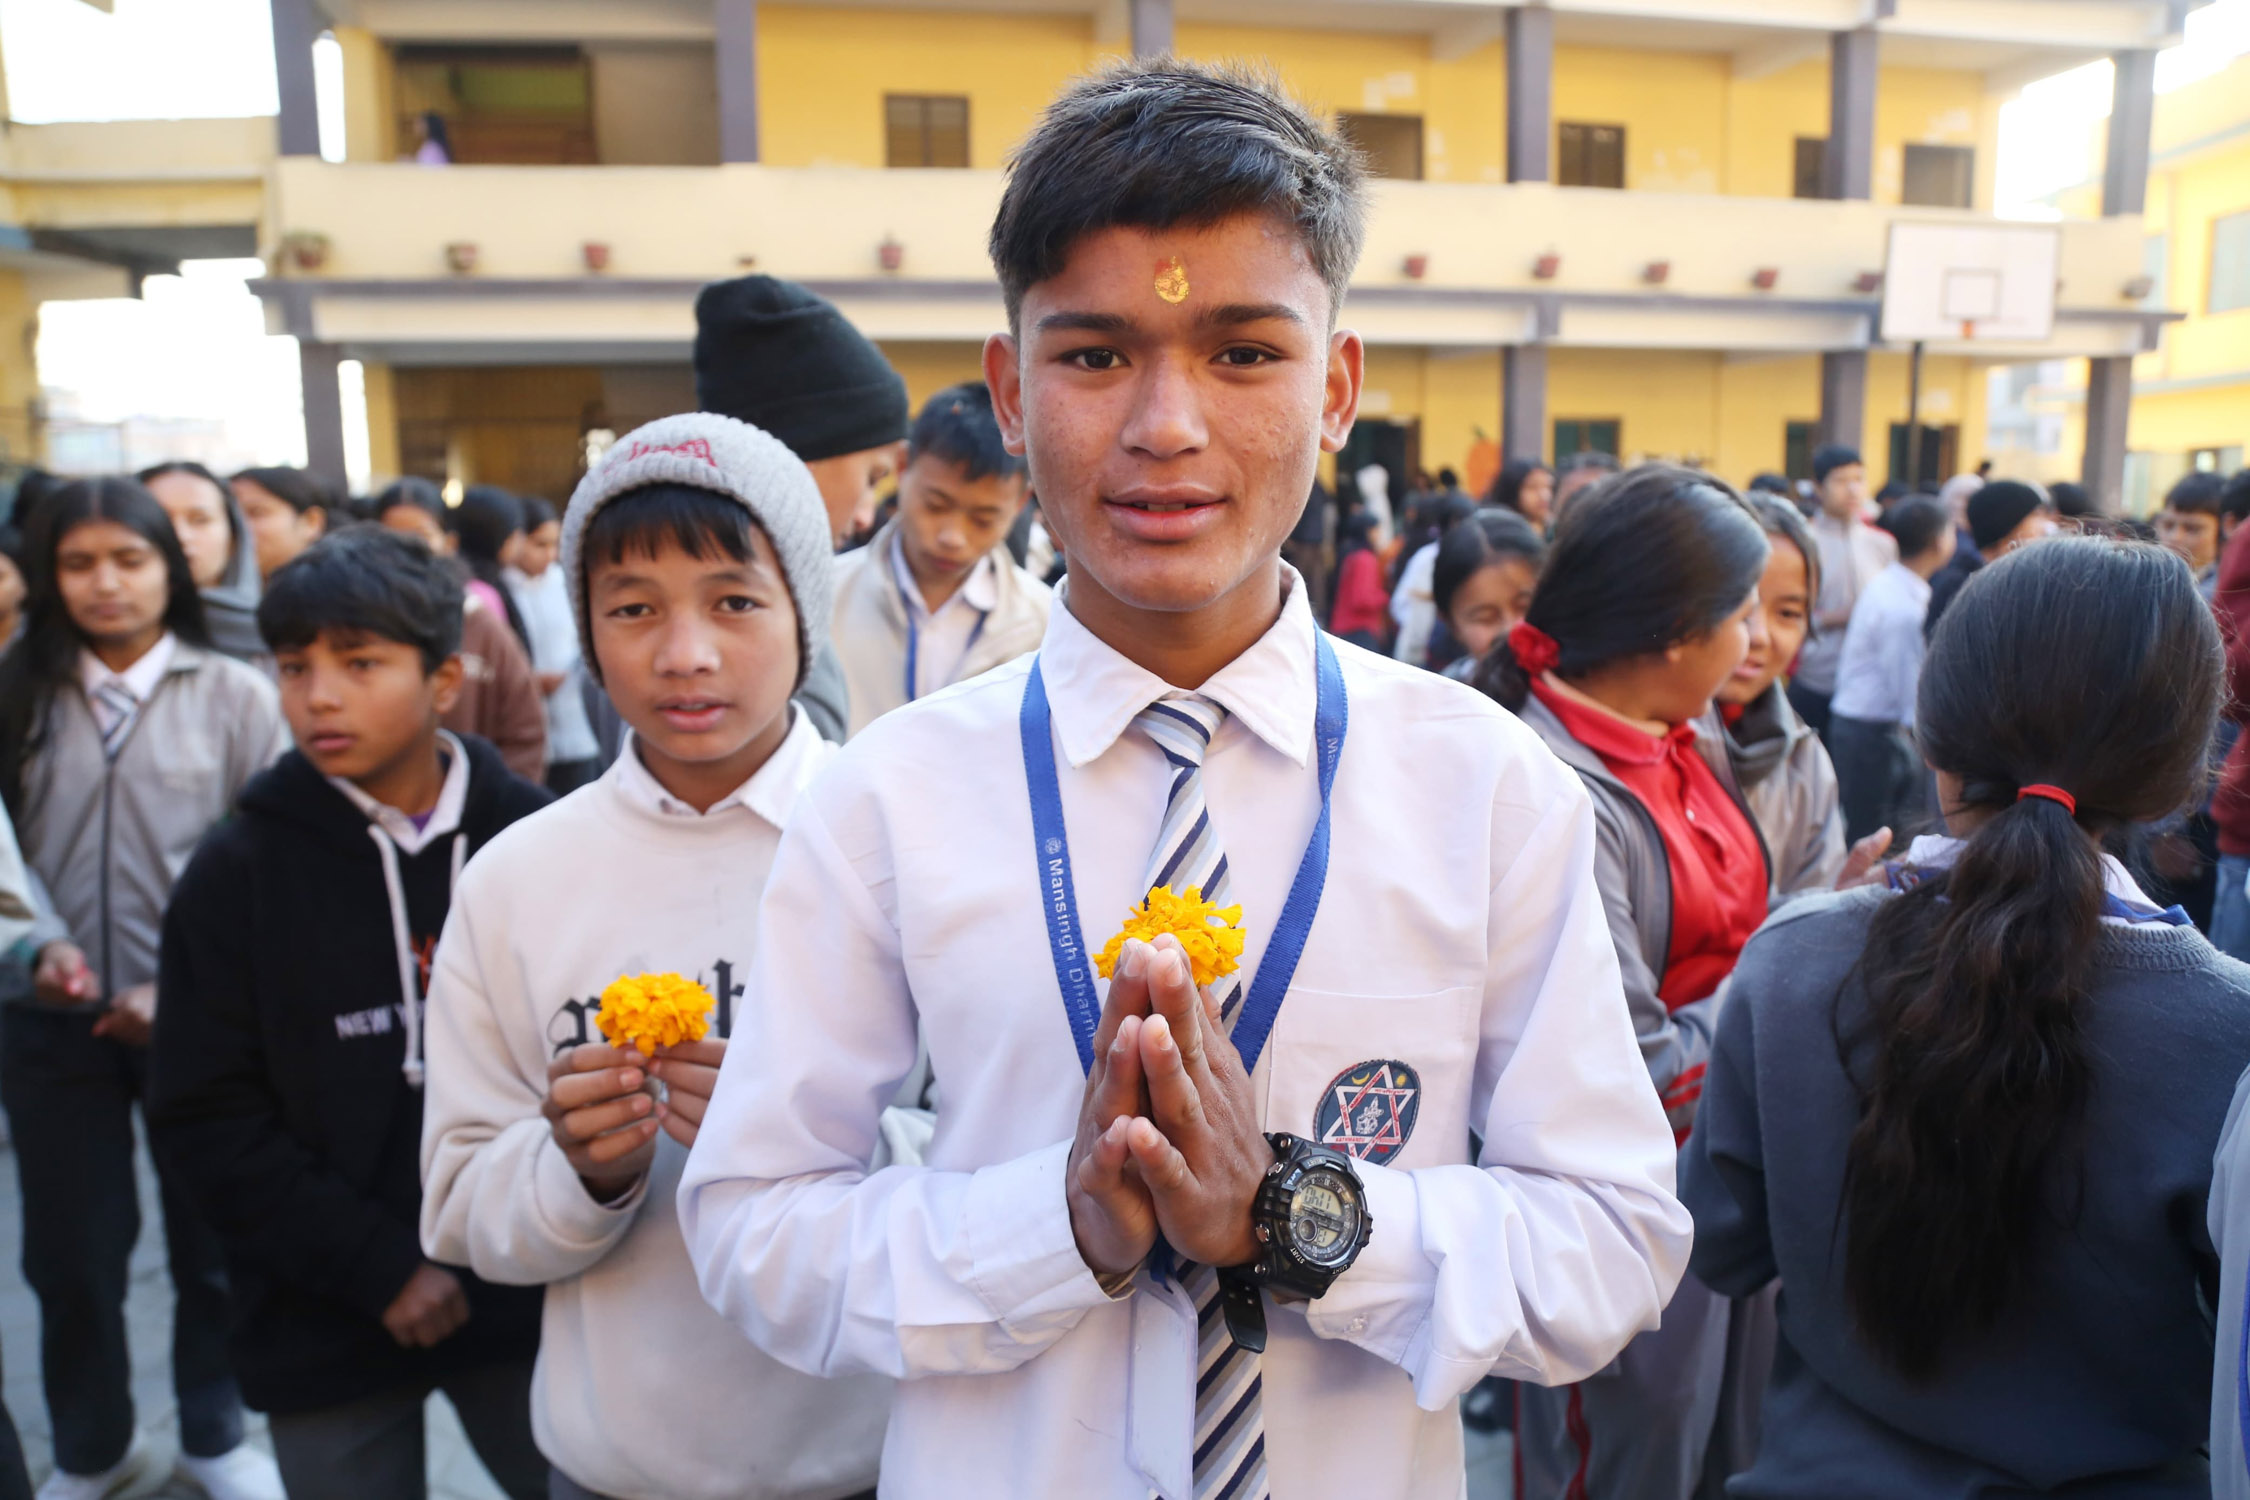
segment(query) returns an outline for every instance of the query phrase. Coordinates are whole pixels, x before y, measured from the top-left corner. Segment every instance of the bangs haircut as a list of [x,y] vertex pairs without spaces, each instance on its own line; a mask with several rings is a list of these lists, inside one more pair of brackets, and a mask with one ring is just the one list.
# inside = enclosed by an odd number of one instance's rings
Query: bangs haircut
[[940,392],[927,402],[915,420],[909,436],[908,464],[925,455],[959,466],[972,482],[990,476],[1013,477],[1027,472],[1027,459],[1007,452],[995,417],[988,387],[981,380],[959,384]]
[[373,526],[360,526],[330,534],[275,572],[267,582],[257,613],[258,627],[268,646],[276,652],[305,649],[330,630],[372,637],[415,647],[427,676],[460,649],[464,600],[457,572],[414,538]]
[[1366,213],[1363,164],[1356,150],[1289,95],[1270,72],[1165,59],[1115,62],[1067,86],[1011,156],[1007,183],[988,244],[1004,294],[1011,331],[1015,330],[1027,289],[1060,273],[1074,243],[1089,233],[1120,227],[1160,230],[1179,225],[1201,228],[1244,214],[1272,214],[1293,225],[1328,290],[1332,328],[1363,245]]
[[582,571],[588,574],[597,563],[620,564],[630,555],[653,560],[670,544],[701,562],[725,558],[746,563],[755,555],[750,535],[756,524],[743,504],[707,489],[673,483],[657,483],[631,490],[605,503],[588,522],[582,546]]

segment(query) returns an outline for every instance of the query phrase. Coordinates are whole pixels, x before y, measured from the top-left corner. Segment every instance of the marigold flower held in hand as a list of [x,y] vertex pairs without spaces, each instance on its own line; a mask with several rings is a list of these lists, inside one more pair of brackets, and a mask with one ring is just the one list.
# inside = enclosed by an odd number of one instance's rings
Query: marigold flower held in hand
[[1161,886],[1152,888],[1142,906],[1129,912],[1123,928],[1096,957],[1097,972],[1104,978],[1111,977],[1125,941],[1133,939],[1152,942],[1165,932],[1177,937],[1190,963],[1193,981],[1200,988],[1237,971],[1244,944],[1239,903],[1222,909],[1203,899],[1201,887],[1191,887],[1181,894]]
[[602,991],[595,1022],[613,1046],[630,1045],[649,1056],[659,1047],[704,1039],[716,999],[703,985],[673,972],[620,976]]

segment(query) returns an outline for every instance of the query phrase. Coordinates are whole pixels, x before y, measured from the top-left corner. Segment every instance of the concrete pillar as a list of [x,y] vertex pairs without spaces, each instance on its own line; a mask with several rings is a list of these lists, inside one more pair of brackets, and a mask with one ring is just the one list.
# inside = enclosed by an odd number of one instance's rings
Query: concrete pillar
[[1822,162],[1822,196],[1831,199],[1868,200],[1872,192],[1876,96],[1878,80],[1878,32],[1870,25],[1833,34],[1831,41],[1830,124]]
[[[2106,216],[2143,214],[2145,206],[2154,97],[2154,51],[2142,49],[2116,53],[2113,99],[2105,161],[2102,211]],[[2085,431],[2081,480],[2099,510],[2113,515],[2122,509],[2132,390],[2132,357],[2114,356],[2089,360]]]
[[2131,401],[2132,359],[2129,355],[2089,359],[2084,448],[2080,480],[2098,510],[2109,515],[2122,512],[2124,475]]
[[2145,206],[2153,112],[2155,51],[2133,50],[2114,55],[2115,76],[2105,165],[2102,213],[2106,216],[2143,214]]
[[1135,58],[1152,58],[1170,55],[1174,49],[1175,23],[1173,0],[1127,0],[1129,36],[1131,52]]
[[1553,180],[1551,104],[1553,60],[1553,12],[1544,6],[1519,5],[1506,11],[1505,42],[1507,135],[1506,148],[1507,181],[1514,182]]
[[1544,460],[1547,446],[1547,348],[1544,344],[1530,343],[1503,348],[1502,433],[1502,454],[1505,462],[1520,459]]
[[1819,444],[1843,444],[1858,451],[1865,441],[1865,413],[1868,353],[1864,350],[1827,351],[1821,355]]
[[306,468],[341,488],[346,482],[342,408],[339,381],[340,351],[336,345],[301,339],[299,344],[303,413],[307,453]]
[[315,11],[314,0],[270,0],[279,107],[277,120],[278,152],[285,156],[319,156],[320,148],[317,99],[311,48],[325,28],[323,18]]
[[756,40],[757,24],[757,0],[713,0],[715,51],[720,123],[720,156],[723,163],[760,161]]

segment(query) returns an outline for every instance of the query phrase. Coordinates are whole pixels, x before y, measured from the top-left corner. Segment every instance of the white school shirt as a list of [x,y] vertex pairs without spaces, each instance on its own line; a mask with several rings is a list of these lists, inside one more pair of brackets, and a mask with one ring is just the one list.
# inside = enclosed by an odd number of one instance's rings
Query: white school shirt
[[[1809,522],[1820,557],[1820,584],[1814,612],[1820,617],[1854,611],[1861,594],[1881,570],[1896,560],[1896,544],[1888,533],[1857,519],[1841,521],[1821,510]],[[1812,691],[1830,693],[1837,688],[1840,661],[1852,627],[1848,624],[1837,626],[1822,625],[1804,642],[1792,678]]]
[[916,698],[953,683],[983,623],[997,605],[996,558],[989,552],[978,559],[962,582],[935,612],[930,610],[905,558],[901,533],[894,531],[890,548],[890,562],[916,644],[913,656],[915,679],[909,698]]
[[[792,816],[769,882],[743,1018],[679,1193],[682,1223],[706,1297],[774,1357],[811,1373],[901,1376],[882,1462],[886,1500],[978,1494],[1134,1500],[1189,1491],[1195,1316],[1173,1283],[1160,1289],[1144,1271],[1118,1300],[1105,1295],[1075,1249],[1062,1180],[1085,1083],[1053,967],[1018,728],[1028,657],[887,715],[850,743]],[[1584,788],[1520,723],[1462,684],[1336,642],[1349,699],[1324,900],[1253,1082],[1265,1129],[1314,1134],[1345,1077],[1386,1061],[1411,1068],[1412,1127],[1395,1159],[1362,1165],[1374,1236],[1354,1266],[1317,1303],[1270,1306],[1263,1407],[1274,1494],[1454,1500],[1465,1481],[1456,1398],[1488,1373],[1554,1383],[1587,1377],[1657,1318],[1683,1272],[1692,1225],[1674,1195],[1674,1147],[1641,1063],[1593,870],[1594,824]],[[1272,630],[1200,690],[1229,710],[1202,773],[1248,929],[1243,978],[1253,976],[1318,813],[1313,619],[1296,576]],[[1141,895],[1169,781],[1161,753],[1129,721],[1167,685],[1092,636],[1065,607],[1052,610],[1040,654],[1086,945],[1098,949]],[[880,1108],[915,1061],[920,1026],[942,1100],[924,1165],[869,1172]]]
[[1871,581],[1856,604],[1836,679],[1831,712],[1862,720],[1911,727],[1925,647],[1924,625],[1932,592],[1930,583],[1902,564],[1893,562]]

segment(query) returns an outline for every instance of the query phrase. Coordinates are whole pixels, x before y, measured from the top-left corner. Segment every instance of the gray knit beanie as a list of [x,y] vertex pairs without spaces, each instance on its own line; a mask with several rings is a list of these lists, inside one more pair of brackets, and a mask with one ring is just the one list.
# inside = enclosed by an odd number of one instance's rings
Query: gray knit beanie
[[612,500],[646,486],[668,483],[706,490],[738,502],[771,540],[796,609],[799,641],[798,686],[827,642],[831,610],[833,560],[830,524],[819,490],[807,467],[785,445],[761,429],[725,416],[692,412],[660,419],[622,436],[578,483],[561,523],[561,561],[588,671],[599,681],[599,668],[590,633],[583,540],[594,515]]

